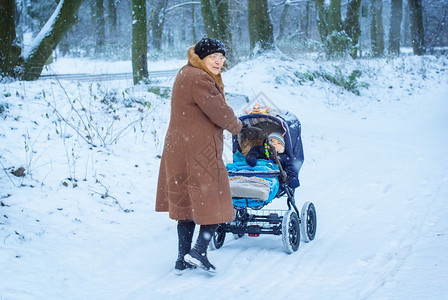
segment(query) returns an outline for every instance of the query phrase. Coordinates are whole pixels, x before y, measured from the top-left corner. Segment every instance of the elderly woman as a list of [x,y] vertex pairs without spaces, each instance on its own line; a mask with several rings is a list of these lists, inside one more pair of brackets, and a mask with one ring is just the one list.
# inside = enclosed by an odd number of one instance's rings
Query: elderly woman
[[[178,258],[175,264],[175,274],[181,274],[186,270],[199,267],[213,273],[216,269],[207,259],[207,248],[218,224],[233,220],[234,214],[227,171],[222,159],[223,145],[223,129],[235,134],[241,131],[242,124],[225,101],[221,72],[221,68],[226,59],[224,45],[218,39],[204,38],[188,50],[188,63],[179,72],[174,83],[172,94],[170,123],[166,136],[161,162],[156,200],[156,211],[164,212],[169,211],[169,217],[178,221],[177,229],[178,235]],[[199,233],[195,246],[191,248],[193,235],[196,223],[200,225]]]

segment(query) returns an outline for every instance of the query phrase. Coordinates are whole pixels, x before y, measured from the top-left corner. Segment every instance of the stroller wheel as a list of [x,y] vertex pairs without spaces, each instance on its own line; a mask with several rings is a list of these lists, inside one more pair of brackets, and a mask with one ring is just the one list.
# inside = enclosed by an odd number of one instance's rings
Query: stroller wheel
[[300,226],[299,219],[295,211],[291,210],[288,210],[283,217],[282,222],[282,238],[285,251],[289,254],[294,252],[298,250],[300,242]]
[[310,202],[306,202],[303,206],[301,212],[301,221],[302,237],[304,242],[309,242],[315,238],[317,223],[317,219],[316,212],[314,204]]
[[226,232],[224,230],[223,224],[219,224],[210,242],[209,247],[211,250],[215,250],[220,248],[223,246],[225,239]]

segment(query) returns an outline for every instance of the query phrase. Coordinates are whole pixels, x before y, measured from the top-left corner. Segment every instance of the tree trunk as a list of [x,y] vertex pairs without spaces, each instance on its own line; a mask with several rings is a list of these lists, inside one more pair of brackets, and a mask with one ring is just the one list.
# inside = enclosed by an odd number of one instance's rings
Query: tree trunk
[[400,53],[401,28],[402,16],[402,0],[391,0],[391,20],[389,38],[389,54],[396,55],[398,56]]
[[283,38],[284,30],[284,29],[290,20],[290,18],[288,18],[288,12],[291,4],[285,3],[282,12],[279,25],[279,32],[277,37],[277,41],[279,41]]
[[38,79],[42,71],[44,65],[63,37],[72,27],[72,26],[78,22],[77,12],[83,0],[74,0],[70,1],[60,1],[55,11],[39,34],[33,42],[30,50],[25,54],[25,58],[23,80],[34,80]]
[[353,47],[350,54],[353,58],[357,58],[357,52],[359,48],[358,44],[361,33],[360,21],[359,20],[360,14],[361,0],[349,0],[347,7],[347,12],[345,22],[345,31],[350,38]]
[[310,22],[311,6],[310,4],[311,0],[307,0],[306,5],[306,10],[305,19],[306,17],[305,23],[305,27],[304,29],[305,33],[305,37],[307,41],[310,39],[310,27],[311,29]]
[[226,47],[226,55],[228,59],[228,64],[232,64],[234,61],[234,53],[232,41],[231,29],[229,25],[231,24],[229,5],[230,0],[217,0],[218,16],[218,24],[219,32],[218,39],[222,41]]
[[105,21],[104,8],[104,4],[103,0],[95,0],[96,5],[95,8],[95,16],[96,14],[95,23],[95,54],[97,54],[102,53],[104,49],[105,37]]
[[384,35],[383,16],[383,0],[376,0],[378,9],[377,18],[376,20],[377,28],[378,53],[381,57],[384,53],[385,47],[384,39]]
[[327,20],[327,13],[325,7],[324,0],[314,0],[317,12],[317,25],[322,43],[326,44],[327,37],[329,33],[328,31]]
[[359,29],[359,9],[351,11],[355,7],[357,3],[350,3],[358,0],[353,0],[348,4],[347,19],[348,23],[344,24],[342,21],[341,12],[341,0],[331,0],[328,10],[326,8],[323,0],[315,0],[316,7],[318,14],[317,23],[321,39],[326,48],[327,55],[330,57],[341,57],[347,55],[348,51],[352,56],[354,51],[353,39],[351,41],[349,35],[344,29],[349,29],[349,32],[356,36],[356,25]]
[[112,37],[115,43],[116,41],[118,30],[117,25],[118,27],[117,16],[117,10],[115,0],[107,0],[107,17],[109,28],[109,32],[110,32]]
[[218,39],[222,41],[226,47],[227,51],[226,55],[229,59],[229,62],[231,62],[233,58],[233,51],[231,33],[229,26],[230,22],[229,4],[229,0],[201,0],[202,12],[206,34],[207,34],[207,37],[214,38]]
[[192,44],[196,41],[197,41],[196,24],[195,7],[196,6],[192,5],[191,10],[192,29]]
[[142,80],[148,77],[147,58],[147,44],[146,21],[146,0],[132,0],[132,58],[133,80],[134,84],[138,84]]
[[201,0],[201,3],[202,13],[205,30],[207,37],[214,38],[218,38],[219,34],[218,15],[218,11],[217,6],[215,0]]
[[376,17],[376,12],[377,14],[376,7],[376,1],[378,0],[371,0],[370,7],[370,32],[371,44],[371,48],[373,56],[377,56],[377,42],[377,36]]
[[329,9],[328,14],[328,27],[330,34],[334,32],[338,32],[342,31],[342,27],[341,6],[341,0],[331,0]]
[[153,2],[152,9],[150,15],[151,44],[155,50],[160,51],[162,46],[162,38],[164,22],[164,16],[163,12],[167,4],[167,0],[156,0]]
[[378,57],[384,54],[384,33],[382,19],[382,0],[372,0],[371,5],[371,22],[370,26],[371,32],[371,41],[372,53],[374,57]]
[[[16,3],[15,16],[15,26],[16,36],[18,40],[18,45],[23,45],[24,35],[24,24],[26,19],[24,16],[26,4],[22,1],[17,5]],[[9,1],[0,1],[1,2],[5,2],[5,4]],[[3,13],[3,9],[0,9],[0,11],[2,11]]]
[[[179,38],[182,43],[186,40],[186,32],[185,27],[187,26],[179,26],[178,28],[180,32],[179,33],[180,38]],[[180,13],[180,24],[186,24],[186,18],[184,12],[184,10],[181,10]],[[180,4],[181,3],[185,2],[183,0],[179,0]]]
[[274,49],[273,28],[268,11],[268,5],[267,0],[248,0],[248,26],[250,41],[250,52],[262,52],[268,50]]
[[15,77],[19,76],[20,70],[16,67],[23,62],[21,55],[21,50],[16,36],[15,25],[15,15],[16,5],[15,0],[2,0],[0,3],[0,22],[3,26],[0,30],[0,75]]
[[411,35],[412,41],[413,51],[415,55],[424,55],[426,51],[425,47],[424,36],[423,13],[422,0],[408,0],[409,6],[409,13],[411,28]]
[[326,40],[326,44],[328,53],[327,54],[331,57],[341,57],[346,55],[349,44],[348,37],[343,29],[341,13],[341,0],[331,0],[329,10],[327,14],[328,16],[328,23],[327,21],[328,31],[329,35]]
[[404,4],[403,24],[403,36],[402,43],[403,41],[403,46],[408,47],[412,46],[412,39],[410,36],[410,16],[409,5],[408,1],[404,1],[403,6]]
[[226,44],[230,41],[229,39],[230,33],[228,28],[229,20],[229,0],[201,0],[202,12],[205,28],[206,33],[208,37],[214,38],[218,39],[222,41]]

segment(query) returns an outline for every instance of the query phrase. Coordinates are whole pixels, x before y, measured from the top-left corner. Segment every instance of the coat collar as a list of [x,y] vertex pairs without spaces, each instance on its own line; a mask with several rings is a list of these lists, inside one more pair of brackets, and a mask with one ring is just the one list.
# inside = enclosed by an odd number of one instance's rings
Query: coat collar
[[217,75],[213,75],[207,68],[204,63],[194,51],[194,46],[193,46],[191,47],[190,47],[187,54],[188,60],[188,65],[204,70],[207,74],[209,74],[222,89],[224,88],[224,85],[222,81],[221,72]]

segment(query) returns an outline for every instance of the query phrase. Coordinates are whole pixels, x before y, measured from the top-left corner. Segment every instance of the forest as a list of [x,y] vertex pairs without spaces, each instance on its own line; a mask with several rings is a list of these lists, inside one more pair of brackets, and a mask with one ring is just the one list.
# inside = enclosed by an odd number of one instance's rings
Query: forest
[[82,57],[107,60],[131,60],[135,84],[147,76],[147,66],[154,60],[184,57],[186,48],[205,36],[217,38],[224,42],[228,50],[228,66],[236,65],[242,59],[277,49],[293,58],[309,52],[316,52],[326,59],[335,59],[349,57],[353,59],[401,55],[400,48],[411,48],[414,55],[445,53],[444,47],[448,46],[448,2],[441,0],[262,0],[203,0],[199,1],[145,0],[6,0],[1,2],[0,59],[2,78],[38,80],[44,65],[60,57]]

